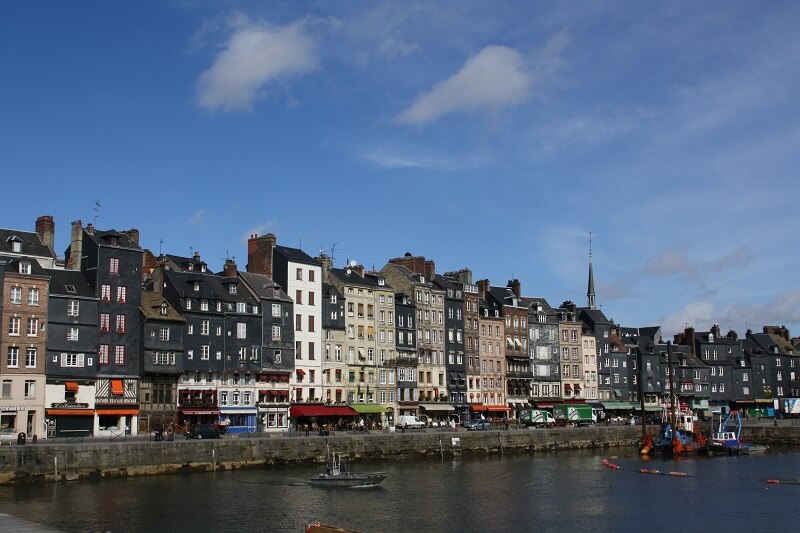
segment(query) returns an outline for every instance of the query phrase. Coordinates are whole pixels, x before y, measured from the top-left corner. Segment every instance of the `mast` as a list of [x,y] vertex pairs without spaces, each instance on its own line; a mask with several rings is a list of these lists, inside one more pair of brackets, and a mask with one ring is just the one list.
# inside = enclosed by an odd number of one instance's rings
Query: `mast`
[[596,309],[595,294],[593,275],[592,256],[591,237],[591,233],[590,231],[589,240],[589,271],[588,278],[587,299],[587,303],[588,307],[592,310]]

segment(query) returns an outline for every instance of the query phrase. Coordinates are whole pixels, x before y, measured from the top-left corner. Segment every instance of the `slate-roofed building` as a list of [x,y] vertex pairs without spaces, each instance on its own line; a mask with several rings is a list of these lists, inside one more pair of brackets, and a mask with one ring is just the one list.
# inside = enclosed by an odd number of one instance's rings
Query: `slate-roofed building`
[[178,382],[184,371],[184,340],[185,321],[177,309],[172,306],[161,293],[143,291],[140,304],[141,320],[141,362],[142,374],[139,385],[139,403],[140,407],[139,432],[144,433],[164,429],[178,421],[177,410]]
[[36,221],[36,232],[32,232],[13,229],[0,228],[0,255],[12,258],[35,258],[42,268],[51,269],[56,267],[56,256],[53,250],[54,242],[54,227],[53,216],[39,216]]
[[248,272],[264,274],[270,277],[281,286],[294,302],[295,367],[290,381],[291,395],[290,400],[294,403],[323,402],[322,351],[322,306],[320,301],[322,294],[322,270],[320,262],[299,249],[276,244],[276,236],[271,233],[264,236],[252,235],[248,241]]
[[47,386],[45,396],[47,437],[89,436],[93,434],[95,418],[96,366],[98,342],[99,298],[94,292],[81,272],[57,269],[46,269],[49,279],[49,302],[48,306],[46,372]]
[[573,302],[565,301],[557,311],[559,318],[560,352],[562,397],[566,400],[580,400],[584,398],[584,367],[582,355],[582,339],[583,325],[578,318],[577,308]]
[[[347,365],[345,353],[346,340],[346,323],[345,314],[346,298],[332,285],[323,281],[322,286],[322,321],[323,335],[325,343],[323,361],[323,396],[326,404],[344,404],[347,398],[346,393]],[[325,279],[325,272],[323,268],[323,279]]]
[[480,307],[479,329],[480,355],[480,374],[471,387],[474,391],[474,397],[470,398],[470,407],[472,411],[488,418],[505,418],[511,409],[509,405],[509,397],[522,395],[513,384],[509,384],[506,376],[507,360],[506,362],[505,321],[502,315],[502,305],[494,299],[481,300]]
[[761,333],[749,333],[746,338],[754,344],[758,351],[758,363],[763,369],[761,376],[761,394],[756,397],[756,402],[780,412],[784,407],[785,399],[792,397],[793,392],[797,392],[800,387],[798,380],[798,371],[800,367],[798,356],[795,352],[788,330],[785,326],[764,326]]
[[418,415],[419,411],[417,387],[417,371],[418,365],[417,344],[416,310],[412,298],[403,293],[397,293],[395,297],[396,343],[397,357],[395,361],[389,360],[386,365],[387,369],[392,369],[396,370],[397,415]]
[[467,402],[467,392],[465,320],[465,298],[463,284],[456,279],[435,275],[431,283],[445,293],[444,301],[445,305],[445,367],[447,374],[447,393],[449,400],[460,420],[469,420],[469,406]]
[[[470,405],[479,403],[481,396],[480,392],[481,366],[479,342],[480,344],[480,299],[477,285],[473,283],[472,270],[465,268],[458,271],[445,273],[443,277],[457,284],[462,293],[463,301],[464,368],[466,385],[465,392],[465,404],[464,409],[460,414],[462,421],[469,420],[469,413]],[[501,405],[506,405],[504,400]]]
[[84,228],[79,220],[72,224],[71,242],[65,253],[67,268],[81,272],[99,298],[99,324],[97,358],[96,403],[96,424],[94,430],[94,435],[111,435],[123,432],[136,434],[138,430],[138,387],[141,370],[140,341],[140,305],[142,286],[143,251],[139,245],[139,232],[135,228],[126,231],[98,230],[90,223]]
[[270,432],[277,431],[287,431],[289,426],[290,392],[289,382],[294,369],[294,335],[293,302],[282,288],[266,275],[239,271],[238,274],[244,286],[260,304],[261,324],[259,330],[262,336],[261,344],[260,368],[254,372],[256,376],[258,419],[258,430]]
[[522,298],[528,310],[529,340],[529,352],[532,374],[531,399],[537,408],[551,408],[554,401],[560,400],[560,359],[559,336],[559,313],[549,305],[545,298]]

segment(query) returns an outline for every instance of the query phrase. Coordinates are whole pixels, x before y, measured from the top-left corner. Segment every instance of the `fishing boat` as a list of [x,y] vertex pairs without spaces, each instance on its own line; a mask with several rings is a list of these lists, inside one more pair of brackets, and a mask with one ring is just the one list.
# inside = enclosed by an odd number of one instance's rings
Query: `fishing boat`
[[706,453],[706,440],[699,427],[691,410],[682,409],[669,414],[665,408],[659,434],[653,445],[654,452],[673,456]]
[[750,443],[741,442],[741,436],[742,424],[740,415],[737,410],[731,410],[724,419],[720,413],[719,423],[717,429],[713,431],[708,446],[709,453],[715,454],[736,455],[743,455],[755,452],[765,451],[766,447],[761,446],[755,447]]
[[329,459],[326,464],[326,472],[314,475],[310,478],[309,483],[314,486],[338,488],[366,488],[378,486],[389,474],[382,472],[372,472],[366,473],[349,471],[347,462],[342,460],[341,455],[335,452],[329,455]]

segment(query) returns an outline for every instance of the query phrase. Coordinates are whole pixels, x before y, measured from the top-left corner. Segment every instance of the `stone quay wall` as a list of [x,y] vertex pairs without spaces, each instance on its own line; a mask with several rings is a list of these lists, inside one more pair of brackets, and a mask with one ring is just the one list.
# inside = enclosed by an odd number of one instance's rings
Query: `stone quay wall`
[[[433,458],[514,452],[549,452],[562,450],[628,447],[637,450],[641,440],[641,428],[628,426],[596,426],[584,428],[469,432],[465,431],[409,431],[404,433],[372,432],[362,434],[342,433],[327,435],[309,434],[294,434],[290,436],[226,436],[220,439],[160,441],[135,440],[111,442],[89,439],[82,443],[48,443],[0,446],[0,484],[37,483],[118,477],[243,469],[294,463],[325,463],[328,446],[352,460],[385,460],[427,457]],[[744,429],[743,440],[759,444],[800,446],[800,427],[753,427]]]

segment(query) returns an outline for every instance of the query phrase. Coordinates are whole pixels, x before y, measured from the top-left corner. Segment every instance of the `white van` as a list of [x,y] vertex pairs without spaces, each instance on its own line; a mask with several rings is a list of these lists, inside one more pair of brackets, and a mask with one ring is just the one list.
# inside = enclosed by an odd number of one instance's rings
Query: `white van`
[[423,428],[427,424],[414,415],[400,415],[397,420],[395,426],[401,428]]

